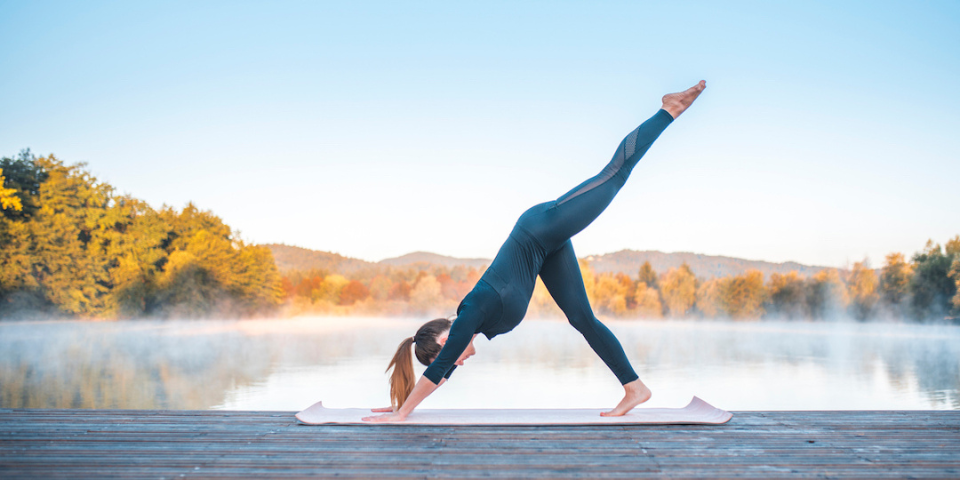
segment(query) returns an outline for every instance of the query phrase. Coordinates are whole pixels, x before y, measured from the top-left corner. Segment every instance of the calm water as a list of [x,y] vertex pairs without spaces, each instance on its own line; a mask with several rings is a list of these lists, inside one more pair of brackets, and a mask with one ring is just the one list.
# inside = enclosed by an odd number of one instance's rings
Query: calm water
[[[388,402],[385,368],[398,343],[419,325],[417,320],[362,318],[304,318],[295,320],[155,322],[68,322],[0,323],[0,408],[127,408],[300,410],[319,400],[332,407],[386,406]],[[960,409],[960,327],[880,324],[687,322],[611,322],[607,323],[618,336],[642,378],[655,392],[649,406],[682,406],[695,394],[721,408],[737,410],[852,409]],[[527,320],[511,333],[489,341],[480,336],[475,343],[478,353],[423,405],[427,408],[560,408],[613,406],[622,394],[619,384],[575,330],[563,321]]]

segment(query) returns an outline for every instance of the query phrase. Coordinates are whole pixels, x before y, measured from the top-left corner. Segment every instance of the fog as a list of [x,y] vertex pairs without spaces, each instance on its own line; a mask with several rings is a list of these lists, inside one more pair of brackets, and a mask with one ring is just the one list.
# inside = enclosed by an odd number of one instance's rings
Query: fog
[[[412,319],[339,317],[315,317],[282,320],[82,322],[78,321],[0,322],[0,408],[77,408],[299,410],[319,400],[332,407],[371,407],[388,405],[385,368],[400,341],[414,332],[420,321]],[[839,322],[738,322],[671,320],[667,321],[608,321],[644,382],[655,392],[649,406],[683,406],[694,394],[722,408],[738,410],[951,409],[960,409],[960,326]],[[450,381],[424,403],[426,408],[564,408],[613,406],[622,394],[618,382],[572,327],[562,320],[529,319],[512,332],[489,341],[481,336],[476,340],[477,354],[455,372]]]

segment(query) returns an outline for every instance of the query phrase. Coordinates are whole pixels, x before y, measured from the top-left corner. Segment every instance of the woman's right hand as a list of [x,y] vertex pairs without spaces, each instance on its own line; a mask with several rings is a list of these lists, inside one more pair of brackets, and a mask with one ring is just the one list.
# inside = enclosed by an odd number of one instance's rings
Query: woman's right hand
[[374,416],[364,417],[362,419],[363,422],[377,423],[388,422],[401,422],[406,419],[406,415],[402,415],[398,413],[391,412],[386,414]]
[[382,408],[375,408],[371,409],[371,412],[378,413],[383,413],[392,412],[394,411],[392,407],[384,407]]

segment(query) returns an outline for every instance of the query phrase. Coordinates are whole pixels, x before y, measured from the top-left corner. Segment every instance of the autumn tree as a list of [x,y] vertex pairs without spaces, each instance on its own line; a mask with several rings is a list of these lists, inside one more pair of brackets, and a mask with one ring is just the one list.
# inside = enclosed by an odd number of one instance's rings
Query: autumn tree
[[903,253],[891,253],[886,256],[886,262],[882,269],[880,279],[880,298],[885,307],[894,313],[898,314],[903,313],[902,309],[908,298],[910,291],[910,281],[913,275],[913,270],[911,265],[905,261]]
[[337,305],[341,303],[341,296],[343,289],[351,282],[344,276],[336,273],[328,275],[324,278],[319,290],[318,299],[319,301],[326,302],[332,305]]
[[0,210],[11,209],[17,211],[22,211],[22,203],[20,199],[16,194],[17,190],[13,188],[6,188],[5,185],[6,180],[3,174],[3,169],[0,167]]
[[375,276],[371,281],[369,287],[370,297],[376,301],[384,301],[388,299],[393,285],[390,279],[385,275],[380,274]]
[[718,279],[711,279],[704,282],[701,282],[697,289],[696,298],[696,309],[704,318],[714,318],[718,317],[722,310],[721,297],[720,299],[721,292],[722,280]]
[[720,286],[720,303],[724,312],[733,319],[758,319],[764,312],[763,305],[766,293],[764,287],[763,274],[758,270],[749,270],[742,274],[722,279]]
[[820,271],[808,280],[806,296],[808,312],[812,318],[817,319],[827,318],[845,309],[849,303],[849,298],[844,283],[840,280],[839,272],[835,269],[825,269]]
[[630,291],[632,284],[629,288],[614,275],[607,273],[598,276],[594,287],[594,296],[593,305],[601,310],[617,316],[621,316],[625,314],[627,310],[627,295],[635,293]]
[[653,270],[651,265],[649,261],[645,261],[641,267],[639,271],[639,276],[638,281],[646,284],[648,288],[659,289],[658,274]]
[[168,261],[168,254],[162,246],[171,227],[157,213],[144,202],[127,196],[116,198],[102,224],[102,228],[98,231],[99,247],[109,260],[108,270],[111,287],[106,304],[105,312],[109,317],[134,318],[150,314],[157,306],[156,293],[164,266]]
[[860,320],[864,320],[872,314],[875,306],[879,298],[878,291],[878,279],[874,271],[868,267],[868,263],[865,259],[863,262],[855,262],[847,281],[847,287],[850,298],[852,312],[855,318]]
[[405,280],[402,280],[398,282],[393,284],[391,288],[389,293],[388,298],[392,300],[409,301],[411,293],[413,287]]
[[4,195],[13,194],[19,199],[19,208],[0,208],[0,310],[12,303],[23,304],[30,308],[82,317],[116,318],[159,315],[204,316],[224,311],[224,305],[229,303],[231,315],[277,306],[283,295],[279,275],[269,249],[244,244],[220,219],[189,204],[181,213],[167,207],[158,212],[136,198],[115,194],[113,187],[92,177],[83,164],[67,165],[52,155],[35,159],[27,150],[16,159],[0,158],[4,179],[2,185]]
[[672,268],[666,273],[660,283],[660,291],[667,308],[671,316],[677,317],[681,317],[687,314],[695,303],[696,299],[697,284],[696,278],[688,265],[685,263],[678,268]]
[[560,315],[555,303],[545,286],[539,275],[536,280],[534,289],[528,309],[528,315],[533,316],[543,316],[546,312],[555,316]]
[[592,268],[587,260],[580,259],[579,262],[580,271],[583,281],[586,293],[591,304],[594,304],[596,299],[595,294],[596,276]]
[[102,311],[109,288],[107,265],[110,260],[88,250],[96,229],[111,201],[112,187],[99,182],[79,165],[67,166],[50,154],[35,161],[48,176],[40,186],[39,208],[29,223],[32,243],[33,272],[47,301],[66,313],[83,316],[95,316]]
[[637,283],[637,287],[635,291],[636,309],[638,316],[648,318],[662,318],[663,314],[663,306],[660,298],[660,294],[658,290],[653,288],[648,287],[646,283],[641,281]]
[[340,304],[349,306],[368,297],[370,293],[369,288],[367,287],[357,280],[350,280],[348,284],[343,287],[340,296]]
[[772,273],[766,288],[768,293],[766,310],[773,315],[785,318],[803,318],[807,315],[806,310],[806,284],[796,271],[792,271],[786,274]]
[[427,275],[419,279],[411,291],[410,296],[410,305],[412,312],[417,314],[436,313],[442,312],[443,302],[442,289],[440,284],[433,275]]
[[948,240],[945,245],[945,251],[946,255],[952,258],[957,258],[960,254],[960,235],[955,235],[952,239]]

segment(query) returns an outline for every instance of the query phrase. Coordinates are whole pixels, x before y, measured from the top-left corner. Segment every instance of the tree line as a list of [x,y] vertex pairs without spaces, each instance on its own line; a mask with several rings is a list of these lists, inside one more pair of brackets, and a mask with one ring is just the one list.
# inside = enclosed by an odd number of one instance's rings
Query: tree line
[[[269,248],[244,243],[220,218],[191,204],[178,211],[166,205],[157,210],[93,177],[82,164],[66,165],[52,155],[38,158],[24,150],[15,158],[0,158],[0,318],[33,315],[91,318],[190,317],[228,317],[284,314],[449,315],[482,275],[482,269],[464,266],[447,267],[430,264],[364,269],[350,273],[325,270],[279,272]],[[757,269],[721,278],[698,278],[687,264],[658,273],[646,262],[636,273],[594,273],[587,261],[581,260],[581,272],[589,299],[599,314],[627,318],[695,317],[745,319],[775,318],[822,319],[847,315],[862,320],[881,317],[924,320],[960,315],[960,234],[941,246],[931,241],[908,260],[902,253],[890,253],[881,269],[871,269],[866,260],[846,270],[826,269],[810,276],[774,273],[767,278]],[[539,279],[528,311],[530,315],[562,315]]]
[[[855,263],[849,270],[825,269],[811,276],[801,276],[795,271],[785,274],[774,273],[767,279],[758,269],[720,278],[699,279],[687,264],[657,273],[647,261],[634,276],[622,272],[595,274],[586,260],[580,260],[580,266],[586,291],[595,311],[604,315],[627,318],[728,318],[737,320],[770,319],[827,319],[847,316],[862,320],[881,318],[916,320],[942,319],[960,313],[960,239],[960,234],[947,242],[945,248],[931,241],[908,261],[902,253],[889,253],[881,269],[872,269],[866,260]],[[284,295],[295,313],[383,314],[394,315],[449,315],[482,274],[481,269],[426,265],[402,269],[392,267],[353,275],[323,270],[286,272],[282,280]],[[562,315],[539,279],[528,311],[528,315]]]
[[26,149],[14,158],[0,158],[0,318],[61,316],[87,318],[184,317],[239,316],[271,313],[282,303],[280,275],[268,248],[245,244],[231,228],[210,212],[201,210],[191,203],[179,211],[165,205],[157,211],[141,200],[117,193],[111,185],[97,180],[82,164],[67,165],[52,155],[37,158]]
[[960,235],[946,242],[946,249],[931,241],[908,261],[902,253],[892,253],[886,256],[884,265],[878,270],[870,268],[868,261],[856,262],[849,270],[825,269],[805,278],[795,271],[785,274],[773,273],[766,280],[760,271],[749,270],[741,274],[719,278],[701,279],[696,277],[687,265],[658,274],[645,262],[635,279],[623,273],[594,275],[586,262],[581,263],[589,294],[599,311],[616,316],[728,318],[742,320],[766,318],[787,319],[823,319],[850,317],[860,320],[881,318],[926,321],[960,315]]

